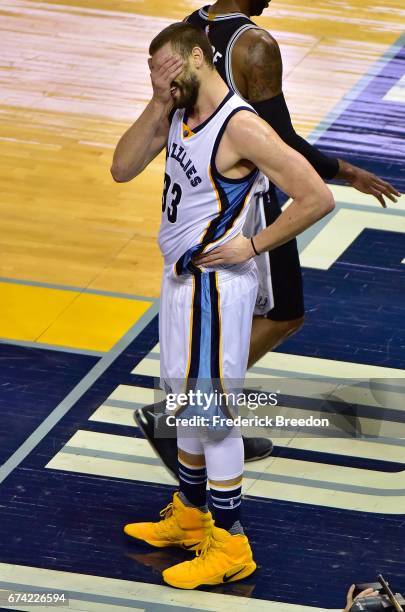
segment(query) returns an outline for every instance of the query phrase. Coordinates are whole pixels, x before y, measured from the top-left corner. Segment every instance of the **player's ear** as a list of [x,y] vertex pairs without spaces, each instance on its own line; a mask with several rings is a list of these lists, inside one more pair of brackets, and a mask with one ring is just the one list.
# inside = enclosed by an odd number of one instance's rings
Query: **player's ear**
[[192,58],[195,68],[200,69],[204,62],[204,56],[203,52],[201,48],[197,46],[195,46],[192,51]]

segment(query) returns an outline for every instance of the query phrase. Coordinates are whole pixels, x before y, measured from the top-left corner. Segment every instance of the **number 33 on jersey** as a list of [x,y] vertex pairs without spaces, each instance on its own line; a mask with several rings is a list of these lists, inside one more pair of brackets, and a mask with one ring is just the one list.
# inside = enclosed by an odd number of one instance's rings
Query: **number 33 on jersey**
[[242,110],[255,112],[245,101],[230,91],[211,117],[192,130],[187,126],[187,116],[184,109],[180,109],[171,114],[171,123],[167,143],[165,176],[162,203],[162,216],[159,234],[159,244],[167,266],[172,266],[177,275],[192,272],[191,259],[197,252],[206,251],[232,238],[241,232],[246,216],[250,198],[258,181],[259,173],[256,169],[242,179],[230,179],[220,174],[216,167],[216,156],[222,136],[231,117]]

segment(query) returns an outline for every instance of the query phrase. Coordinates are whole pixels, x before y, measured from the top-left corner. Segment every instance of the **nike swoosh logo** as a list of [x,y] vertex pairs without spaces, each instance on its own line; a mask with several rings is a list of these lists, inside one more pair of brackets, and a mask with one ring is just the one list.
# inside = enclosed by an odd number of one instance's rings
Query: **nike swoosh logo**
[[186,549],[184,550],[189,550],[193,548],[194,547],[200,543],[198,542],[195,543],[190,545],[183,544],[185,543],[182,544],[182,548]]
[[243,571],[244,571],[245,567],[244,565],[241,569],[234,573],[230,575],[224,574],[223,578],[223,582],[226,583],[228,582]]

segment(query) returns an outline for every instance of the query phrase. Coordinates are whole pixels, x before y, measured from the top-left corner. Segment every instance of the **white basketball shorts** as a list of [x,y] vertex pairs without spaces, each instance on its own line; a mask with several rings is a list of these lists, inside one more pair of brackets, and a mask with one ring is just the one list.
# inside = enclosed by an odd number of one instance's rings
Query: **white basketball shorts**
[[225,269],[178,277],[173,276],[171,266],[164,273],[162,287],[159,321],[161,386],[168,393],[178,394],[184,392],[188,381],[222,381],[228,390],[233,381],[243,381],[247,367],[253,313],[256,301],[258,288],[258,276],[257,265],[253,259],[245,263]]

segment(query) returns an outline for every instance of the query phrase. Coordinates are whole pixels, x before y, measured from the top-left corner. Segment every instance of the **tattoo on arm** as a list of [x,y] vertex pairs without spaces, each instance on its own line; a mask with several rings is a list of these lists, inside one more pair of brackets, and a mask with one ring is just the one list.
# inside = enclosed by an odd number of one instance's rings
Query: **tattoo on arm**
[[279,47],[275,39],[265,32],[260,31],[260,34],[255,30],[255,39],[250,41],[246,48],[245,59],[245,72],[247,80],[248,96],[248,101],[257,102],[269,99],[281,93],[282,89],[282,61]]

